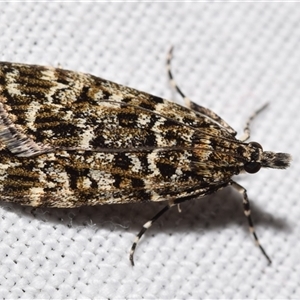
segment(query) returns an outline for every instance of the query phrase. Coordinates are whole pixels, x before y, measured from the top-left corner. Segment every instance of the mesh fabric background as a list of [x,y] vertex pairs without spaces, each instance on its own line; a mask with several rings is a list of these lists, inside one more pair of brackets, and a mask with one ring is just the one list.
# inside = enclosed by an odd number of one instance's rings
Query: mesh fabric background
[[235,180],[247,188],[258,235],[273,263],[270,267],[249,235],[240,195],[228,188],[210,197],[182,204],[182,214],[174,208],[152,227],[138,246],[135,257],[136,266],[132,268],[128,259],[129,250],[136,234],[144,223],[162,208],[163,204],[105,206],[69,210],[28,208],[1,202],[0,259],[0,298],[115,298],[147,299],[244,298],[300,298],[300,202],[299,168],[300,52],[300,4],[263,3],[102,3],[0,3],[1,60],[56,66],[89,73],[182,103],[181,99],[169,87],[165,69],[166,55],[171,45],[175,46],[173,64],[174,77],[185,93],[196,102],[210,108],[221,116],[241,135],[247,116],[267,102],[271,105],[253,122],[251,139],[261,143],[265,149],[291,153],[293,157],[292,167],[287,170],[263,170],[256,174],[240,176]]

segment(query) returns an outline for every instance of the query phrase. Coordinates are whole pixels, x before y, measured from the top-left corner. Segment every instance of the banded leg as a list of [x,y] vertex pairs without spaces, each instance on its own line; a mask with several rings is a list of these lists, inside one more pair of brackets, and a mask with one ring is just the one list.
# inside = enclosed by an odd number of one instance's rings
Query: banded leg
[[271,264],[271,260],[263,248],[260,244],[259,240],[256,234],[251,216],[251,213],[249,200],[248,198],[246,189],[237,183],[233,181],[231,181],[230,184],[242,195],[243,199],[244,213],[248,221],[249,225],[249,229],[253,236],[256,244],[260,249],[263,254],[266,258],[268,260],[269,264]]
[[150,220],[146,222],[143,226],[141,230],[136,237],[136,238],[133,244],[132,245],[130,252],[130,260],[133,267],[134,265],[134,260],[133,258],[136,247],[139,241],[146,231],[151,227],[153,223],[167,211],[174,205],[167,205],[160,211]]
[[257,110],[251,115],[246,123],[244,130],[244,133],[243,136],[239,139],[244,142],[247,141],[250,137],[250,127],[251,123],[257,116],[260,113],[269,105],[269,103],[265,103],[261,108]]
[[187,107],[193,110],[210,118],[224,127],[231,133],[236,136],[236,131],[220,117],[215,113],[209,109],[199,105],[192,101],[187,97],[185,95],[181,90],[174,79],[173,76],[171,69],[171,64],[173,48],[172,46],[168,54],[167,61],[167,70],[171,86],[180,94],[184,101],[186,106]]
[[180,205],[181,203],[197,198],[197,197],[206,196],[210,194],[214,193],[223,188],[229,185],[228,184],[227,182],[216,186],[214,186],[209,189],[205,190],[205,193],[192,195],[186,197],[174,199],[170,199],[167,206],[166,206],[160,211],[150,220],[145,223],[142,228],[140,232],[138,233],[134,242],[132,245],[130,252],[130,259],[132,266],[134,266],[134,262],[133,258],[137,245],[141,238],[144,234],[153,224],[153,223],[167,211],[174,206],[178,207],[179,212],[181,212]]

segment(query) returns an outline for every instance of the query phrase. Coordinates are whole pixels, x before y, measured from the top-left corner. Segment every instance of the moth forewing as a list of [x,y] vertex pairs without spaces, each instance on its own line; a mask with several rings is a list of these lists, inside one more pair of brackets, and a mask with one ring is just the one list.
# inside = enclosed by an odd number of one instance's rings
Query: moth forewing
[[[133,255],[138,241],[146,230],[165,212],[171,207],[188,200],[208,195],[228,185],[234,186],[243,195],[245,212],[255,239],[259,243],[253,227],[246,190],[230,179],[243,170],[255,174],[261,167],[285,168],[289,165],[290,155],[282,153],[263,152],[262,147],[256,143],[246,143],[235,138],[236,133],[228,124],[212,111],[196,104],[185,97],[173,80],[175,87],[185,99],[187,108],[161,98],[87,74],[41,66],[0,62],[0,188],[1,200],[18,203],[23,205],[68,208],[87,205],[168,201],[168,205],[144,225],[132,247],[130,258],[133,264]],[[250,134],[249,125],[245,130],[247,138]],[[173,78],[169,67],[169,76]],[[269,259],[262,247],[265,256]]]

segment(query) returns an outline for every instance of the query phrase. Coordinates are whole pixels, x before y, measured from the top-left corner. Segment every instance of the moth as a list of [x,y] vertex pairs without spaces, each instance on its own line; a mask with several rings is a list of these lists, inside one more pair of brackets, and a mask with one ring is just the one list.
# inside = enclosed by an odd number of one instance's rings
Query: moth
[[139,240],[147,229],[170,208],[188,200],[203,197],[230,185],[237,189],[242,195],[245,214],[255,241],[266,258],[271,261],[261,246],[254,230],[246,190],[230,178],[242,172],[257,173],[261,167],[283,169],[288,168],[291,158],[289,154],[264,151],[261,145],[255,142],[246,142],[250,136],[249,119],[243,139],[237,139],[235,130],[212,111],[189,100],[174,82],[170,68],[172,49],[167,61],[170,80],[186,102],[186,107],[152,95],[91,75],[50,67],[4,62],[0,64],[0,200],[35,207],[70,208],[103,204],[157,202],[166,201],[166,206],[153,218],[144,224],[132,246],[130,257],[132,265],[134,251]]

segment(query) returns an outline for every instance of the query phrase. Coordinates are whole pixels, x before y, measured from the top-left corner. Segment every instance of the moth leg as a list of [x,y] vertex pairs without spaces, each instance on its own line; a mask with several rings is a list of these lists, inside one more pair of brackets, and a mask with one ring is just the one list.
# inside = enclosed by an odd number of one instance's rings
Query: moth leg
[[130,260],[133,267],[134,265],[134,260],[133,258],[136,247],[139,241],[144,234],[160,216],[161,216],[173,206],[174,205],[170,204],[166,206],[160,211],[150,220],[146,222],[143,226],[141,230],[136,237],[136,238],[133,244],[132,245],[130,252]]
[[143,227],[136,237],[135,241],[132,245],[130,252],[130,259],[132,266],[134,266],[134,262],[133,258],[136,247],[141,238],[147,230],[151,227],[154,222],[168,210],[173,206],[177,206],[179,212],[181,212],[180,205],[182,203],[196,198],[200,196],[205,196],[214,193],[219,190],[231,184],[226,182],[217,186],[214,186],[209,189],[206,190],[204,194],[193,195],[181,198],[170,199],[167,206],[166,206],[154,216],[151,220],[146,222],[143,226]]
[[244,213],[248,221],[250,233],[252,233],[253,236],[256,244],[260,249],[263,254],[266,258],[268,260],[269,264],[271,264],[271,260],[263,248],[260,244],[259,240],[256,234],[251,216],[251,213],[249,200],[248,198],[246,189],[237,183],[233,181],[231,181],[230,184],[242,195],[243,199]]
[[173,88],[180,94],[183,99],[185,103],[186,107],[206,116],[210,118],[224,127],[231,133],[236,136],[236,131],[220,117],[215,113],[209,109],[199,105],[192,101],[187,97],[185,95],[181,90],[174,79],[173,76],[171,69],[171,64],[173,48],[172,46],[168,54],[167,61],[167,70],[170,83]]
[[244,129],[244,133],[240,140],[244,142],[248,140],[250,137],[250,127],[251,123],[257,116],[262,111],[269,105],[269,103],[265,103],[261,108],[257,110],[251,115],[247,121],[245,126]]
[[182,211],[180,206],[180,202],[178,205],[177,203],[177,208],[179,213],[183,212]]

